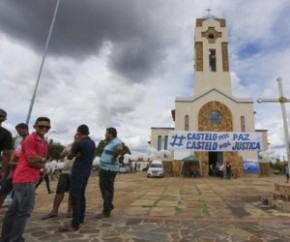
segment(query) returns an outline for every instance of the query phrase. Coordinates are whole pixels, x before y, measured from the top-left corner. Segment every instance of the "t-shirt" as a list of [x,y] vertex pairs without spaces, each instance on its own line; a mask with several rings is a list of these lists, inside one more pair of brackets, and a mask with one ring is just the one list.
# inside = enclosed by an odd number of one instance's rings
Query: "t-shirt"
[[122,145],[122,142],[117,138],[115,138],[111,140],[105,147],[100,158],[100,167],[101,169],[113,171],[118,172],[119,170],[119,162],[115,161],[117,162],[112,163],[112,159],[115,154],[115,151],[118,146]]
[[21,149],[21,145],[23,140],[23,137],[19,136],[17,136],[14,141],[14,150],[20,150]]
[[[6,129],[0,126],[0,153],[3,151],[8,151],[13,150],[13,145],[12,136],[10,132]],[[9,166],[8,164],[9,160],[7,159],[6,158],[4,162],[2,162],[2,175],[6,177],[9,173]]]
[[38,136],[36,132],[26,137],[22,144],[19,159],[19,161],[14,172],[13,177],[13,183],[36,183],[39,177],[40,170],[32,167],[29,165],[28,160],[30,157],[38,155],[39,156],[45,157],[47,155],[48,149],[48,144],[46,140]]
[[224,165],[220,165],[219,167],[219,171],[223,171],[224,169]]
[[12,136],[10,132],[6,129],[0,126],[0,152],[4,150],[11,150],[13,149],[13,145]]
[[89,176],[91,171],[92,167],[93,160],[95,156],[95,152],[96,148],[95,142],[88,137],[86,137],[73,144],[72,149],[72,154],[77,155],[74,162],[71,173],[71,176]]
[[[64,162],[63,168],[62,169],[62,173],[66,174],[70,174],[72,169],[73,164],[75,160],[75,158],[71,159],[67,159],[69,158],[66,156]],[[66,152],[70,153],[72,148],[72,144],[68,145],[64,150],[64,152]]]

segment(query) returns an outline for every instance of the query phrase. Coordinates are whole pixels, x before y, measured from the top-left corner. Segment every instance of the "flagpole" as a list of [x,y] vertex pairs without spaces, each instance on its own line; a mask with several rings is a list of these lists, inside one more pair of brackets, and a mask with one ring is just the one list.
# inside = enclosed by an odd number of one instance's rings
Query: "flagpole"
[[46,57],[47,52],[50,40],[53,30],[59,6],[60,2],[60,0],[57,0],[57,1],[54,12],[50,27],[48,35],[46,41],[45,45],[42,59],[36,82],[34,89],[33,95],[31,100],[29,109],[26,121],[26,124],[29,124],[30,119],[34,104],[36,96],[37,90],[42,72],[44,64]]

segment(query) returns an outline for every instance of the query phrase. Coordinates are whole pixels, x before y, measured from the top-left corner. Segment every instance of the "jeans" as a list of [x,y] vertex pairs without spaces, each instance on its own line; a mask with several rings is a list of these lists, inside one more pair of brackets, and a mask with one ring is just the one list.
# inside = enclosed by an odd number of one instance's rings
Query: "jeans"
[[114,184],[115,178],[117,173],[112,171],[108,171],[106,170],[100,169],[99,174],[99,185],[101,192],[103,200],[103,209],[102,213],[107,216],[109,216],[114,207],[112,203],[113,202],[114,192]]
[[71,175],[70,180],[70,193],[72,205],[72,217],[71,226],[77,230],[79,229],[80,223],[83,223],[84,221],[86,206],[85,192],[89,176],[81,175]]
[[24,231],[27,221],[34,207],[35,201],[35,183],[25,183],[21,184],[14,184],[14,195],[12,204],[7,211],[4,218],[2,226],[1,238],[0,241],[3,242],[20,242],[25,241],[22,235]]

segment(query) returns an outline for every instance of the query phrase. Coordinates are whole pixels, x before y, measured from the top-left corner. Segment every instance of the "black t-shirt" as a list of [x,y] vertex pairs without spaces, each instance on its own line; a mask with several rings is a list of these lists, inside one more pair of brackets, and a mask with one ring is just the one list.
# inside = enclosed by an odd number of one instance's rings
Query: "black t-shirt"
[[229,164],[226,165],[226,169],[227,171],[231,170],[231,165]]
[[6,129],[0,126],[0,152],[2,152],[4,150],[11,150],[13,149],[13,145],[12,136],[10,132]]

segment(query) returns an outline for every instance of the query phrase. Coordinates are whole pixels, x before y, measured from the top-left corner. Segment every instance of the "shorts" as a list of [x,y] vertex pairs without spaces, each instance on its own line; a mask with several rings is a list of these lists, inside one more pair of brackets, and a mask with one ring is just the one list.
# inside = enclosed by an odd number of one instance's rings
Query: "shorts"
[[13,186],[12,179],[10,178],[6,179],[5,179],[0,182],[0,193],[6,196],[13,190]]
[[70,176],[69,174],[65,174],[64,173],[60,174],[60,178],[59,176],[57,187],[56,190],[56,194],[62,194],[69,191],[70,183]]

